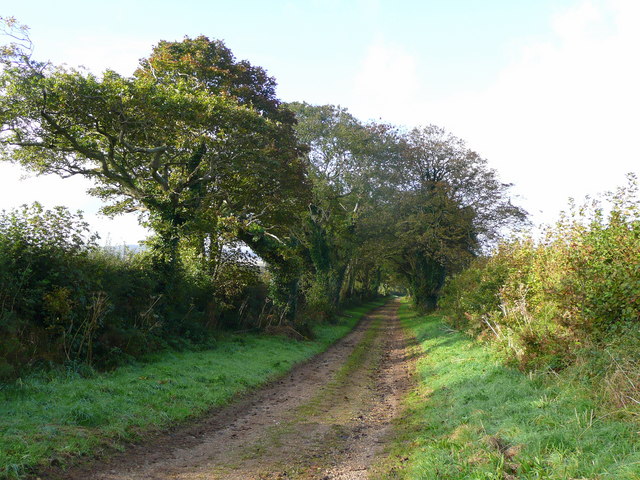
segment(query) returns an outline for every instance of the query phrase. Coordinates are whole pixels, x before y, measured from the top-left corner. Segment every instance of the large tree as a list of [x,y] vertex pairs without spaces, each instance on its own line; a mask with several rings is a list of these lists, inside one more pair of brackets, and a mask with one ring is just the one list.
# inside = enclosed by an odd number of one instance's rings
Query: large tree
[[302,150],[293,133],[294,117],[280,103],[274,93],[275,82],[261,68],[237,61],[222,42],[200,37],[179,42],[161,42],[131,78],[107,69],[101,76],[33,60],[29,48],[17,43],[1,52],[5,66],[0,77],[1,159],[19,163],[37,173],[56,173],[63,176],[83,175],[97,184],[91,192],[110,202],[106,212],[142,211],[159,237],[154,249],[161,263],[174,269],[180,236],[194,233],[215,238],[220,229],[240,229],[257,223],[266,231],[291,219],[290,211],[299,207],[299,192],[304,190],[304,171],[301,159]]
[[308,267],[305,285],[307,301],[326,312],[335,311],[341,299],[356,294],[356,282],[360,287],[366,284],[368,292],[376,282],[369,282],[369,277],[377,277],[376,266],[362,256],[363,232],[359,227],[364,216],[375,214],[375,204],[388,188],[389,169],[395,146],[394,129],[385,125],[364,124],[350,114],[346,109],[330,105],[316,106],[303,103],[294,103],[289,106],[295,112],[298,119],[297,131],[299,138],[309,146],[308,176],[312,189],[312,199],[296,233],[301,244]]

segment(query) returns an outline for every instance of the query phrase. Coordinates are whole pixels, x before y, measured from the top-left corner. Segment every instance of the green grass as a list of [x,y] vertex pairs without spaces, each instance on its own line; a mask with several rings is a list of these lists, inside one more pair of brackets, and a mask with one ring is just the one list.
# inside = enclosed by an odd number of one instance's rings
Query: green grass
[[504,366],[492,350],[459,333],[451,331],[438,316],[419,316],[406,305],[401,308],[401,321],[418,339],[417,387],[407,402],[407,411],[398,424],[398,437],[390,463],[384,466],[383,478],[430,479],[614,479],[621,480],[640,479],[640,426],[613,413],[599,410],[598,404],[580,384],[566,382],[562,377],[528,376]]
[[207,351],[165,353],[153,362],[125,367],[87,379],[76,375],[33,376],[3,387],[0,391],[0,478],[19,478],[35,468],[55,462],[65,465],[81,455],[96,455],[105,450],[122,448],[123,443],[138,439],[145,434],[202,414],[212,408],[226,404],[237,394],[258,386],[285,373],[298,363],[322,351],[350,331],[364,314],[385,301],[378,301],[347,310],[336,325],[321,325],[315,328],[316,338],[312,341],[294,341],[284,337],[252,335],[232,336],[218,342],[216,348]]

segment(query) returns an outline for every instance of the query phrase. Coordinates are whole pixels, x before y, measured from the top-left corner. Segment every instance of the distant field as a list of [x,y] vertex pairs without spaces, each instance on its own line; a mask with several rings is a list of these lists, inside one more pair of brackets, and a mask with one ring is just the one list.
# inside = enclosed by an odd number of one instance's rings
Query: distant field
[[55,463],[67,464],[75,457],[85,454],[98,454],[106,448],[120,448],[126,442],[138,439],[147,433],[202,414],[212,408],[226,404],[237,394],[260,385],[290,370],[292,366],[320,352],[351,330],[364,314],[385,301],[376,301],[346,311],[336,325],[320,325],[315,328],[316,338],[312,341],[296,341],[284,337],[252,335],[232,336],[219,341],[215,349],[197,352],[164,353],[149,363],[123,367],[111,373],[99,374],[92,378],[81,378],[76,374],[23,378],[16,383],[1,385],[0,398],[0,478],[19,478],[40,465]]

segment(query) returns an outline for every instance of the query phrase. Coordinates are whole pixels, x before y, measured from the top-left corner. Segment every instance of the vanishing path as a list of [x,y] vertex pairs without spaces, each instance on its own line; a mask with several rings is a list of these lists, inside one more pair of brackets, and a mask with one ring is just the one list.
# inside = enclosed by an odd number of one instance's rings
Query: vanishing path
[[407,337],[400,326],[397,316],[398,302],[394,301],[369,313],[354,330],[324,353],[296,368],[287,376],[244,399],[191,426],[167,434],[147,444],[134,447],[104,463],[59,474],[59,478],[77,480],[90,478],[102,480],[289,479],[365,479],[375,456],[382,452],[391,427],[391,421],[399,412],[401,400],[411,386],[412,359]]

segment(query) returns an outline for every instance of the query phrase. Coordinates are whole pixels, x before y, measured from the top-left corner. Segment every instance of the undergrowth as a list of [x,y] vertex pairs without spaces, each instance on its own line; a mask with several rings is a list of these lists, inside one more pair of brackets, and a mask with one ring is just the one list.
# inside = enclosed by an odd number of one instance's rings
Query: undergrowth
[[197,257],[184,255],[169,288],[164,288],[167,274],[155,267],[150,248],[135,253],[126,249],[100,248],[80,213],[75,214],[60,206],[48,211],[38,203],[8,212],[0,211],[0,381],[14,380],[36,370],[54,369],[82,364],[84,369],[109,370],[140,358],[151,352],[205,345],[221,328],[244,329],[256,326],[260,315],[265,312],[266,287],[256,266],[244,260],[236,248],[224,250],[215,278],[206,272]]
[[589,381],[594,392],[607,398],[613,407],[626,409],[632,416],[640,414],[640,273],[640,197],[636,177],[630,175],[628,185],[599,199],[589,201],[581,206],[572,205],[568,213],[540,239],[526,237],[501,244],[491,257],[478,259],[468,269],[449,279],[442,293],[439,306],[453,326],[490,341],[501,349],[507,361],[525,371],[562,371],[583,381]]

